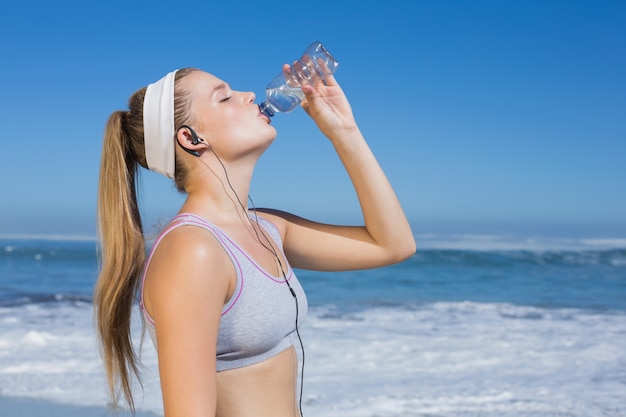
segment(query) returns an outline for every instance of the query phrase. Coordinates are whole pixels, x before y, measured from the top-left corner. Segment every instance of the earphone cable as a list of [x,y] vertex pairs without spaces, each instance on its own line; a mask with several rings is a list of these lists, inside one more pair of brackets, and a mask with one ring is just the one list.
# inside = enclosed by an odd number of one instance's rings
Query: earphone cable
[[[252,228],[256,236],[256,240],[267,250],[272,254],[276,260],[286,284],[295,301],[295,330],[301,349],[300,393],[298,406],[301,417],[303,417],[302,405],[304,374],[305,358],[305,352],[303,342],[299,330],[299,304],[298,299],[294,290],[291,286],[288,279],[284,268],[279,256],[261,227],[259,223],[256,207],[251,197],[248,196],[254,216],[254,220],[257,226]],[[244,205],[231,183],[227,170],[225,166],[213,148],[207,145],[208,149],[212,152],[223,169],[227,183],[244,213],[249,211]],[[267,244],[263,243],[259,235],[260,232]],[[201,159],[199,160],[210,170],[207,164]]]

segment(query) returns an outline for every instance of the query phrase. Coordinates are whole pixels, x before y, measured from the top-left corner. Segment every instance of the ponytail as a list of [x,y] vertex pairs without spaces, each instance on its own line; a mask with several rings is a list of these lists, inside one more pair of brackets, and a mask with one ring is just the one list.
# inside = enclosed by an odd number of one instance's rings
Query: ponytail
[[[131,386],[133,376],[141,383],[138,358],[133,346],[131,335],[131,316],[146,256],[145,243],[136,193],[137,178],[139,167],[148,168],[145,155],[143,121],[143,104],[146,88],[142,88],[132,95],[129,101],[129,111],[116,111],[110,116],[105,129],[99,179],[98,202],[98,225],[100,245],[100,272],[94,294],[94,303],[99,340],[111,397],[116,405],[122,395],[130,409],[135,412]],[[175,86],[174,113],[176,126],[192,123],[190,111],[190,93],[177,85]],[[187,169],[176,161],[175,184],[180,191],[184,191]],[[196,69],[186,68],[176,72],[176,82]]]
[[[96,317],[109,389],[116,403],[120,393],[125,397],[127,405],[134,411],[134,403],[131,390],[131,379],[133,375],[139,380],[138,360],[132,344],[130,326],[131,314],[137,288],[145,257],[145,246],[135,189],[138,166],[128,145],[130,141],[124,137],[122,125],[127,112],[117,111],[110,116],[105,131],[99,182],[98,217],[101,258],[101,272],[96,286],[94,298]],[[115,392],[118,385],[122,392]]]

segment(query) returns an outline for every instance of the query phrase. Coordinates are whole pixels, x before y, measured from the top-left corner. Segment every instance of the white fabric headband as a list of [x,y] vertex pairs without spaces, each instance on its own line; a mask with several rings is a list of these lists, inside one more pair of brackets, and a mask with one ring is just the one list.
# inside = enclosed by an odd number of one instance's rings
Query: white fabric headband
[[175,166],[175,152],[174,137],[175,133],[174,118],[174,89],[176,69],[153,84],[148,85],[144,99],[143,112],[144,144],[147,163],[149,169],[162,174],[170,178],[174,178]]

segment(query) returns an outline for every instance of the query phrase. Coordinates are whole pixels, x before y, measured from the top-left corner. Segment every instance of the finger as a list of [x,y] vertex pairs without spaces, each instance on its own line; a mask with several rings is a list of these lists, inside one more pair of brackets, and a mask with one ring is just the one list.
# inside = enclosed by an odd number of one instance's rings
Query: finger
[[312,85],[306,84],[302,86],[302,91],[307,97],[312,95],[315,93],[315,89]]
[[304,100],[300,104],[303,109],[308,112],[309,109],[312,104],[313,106],[317,99],[317,96],[316,92],[315,87],[314,87],[310,85],[303,85],[302,88],[302,92],[303,92],[305,96]]
[[338,84],[333,74],[327,74],[324,80],[326,85],[331,86],[338,86]]
[[333,75],[329,69],[326,63],[323,59],[319,58],[318,63],[323,74],[324,74],[323,83],[328,86],[333,85],[337,85],[337,83]]

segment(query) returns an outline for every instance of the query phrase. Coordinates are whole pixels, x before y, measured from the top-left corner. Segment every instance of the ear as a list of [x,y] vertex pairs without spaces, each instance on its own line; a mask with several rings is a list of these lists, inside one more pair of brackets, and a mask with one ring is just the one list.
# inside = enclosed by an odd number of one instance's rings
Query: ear
[[200,149],[206,146],[201,138],[199,138],[193,129],[186,125],[182,125],[178,130],[176,134],[176,139],[180,147],[187,152],[194,156],[200,157]]
[[191,128],[183,124],[178,130],[176,134],[176,138],[180,145],[184,147],[189,147],[193,145],[197,144],[197,137]]

